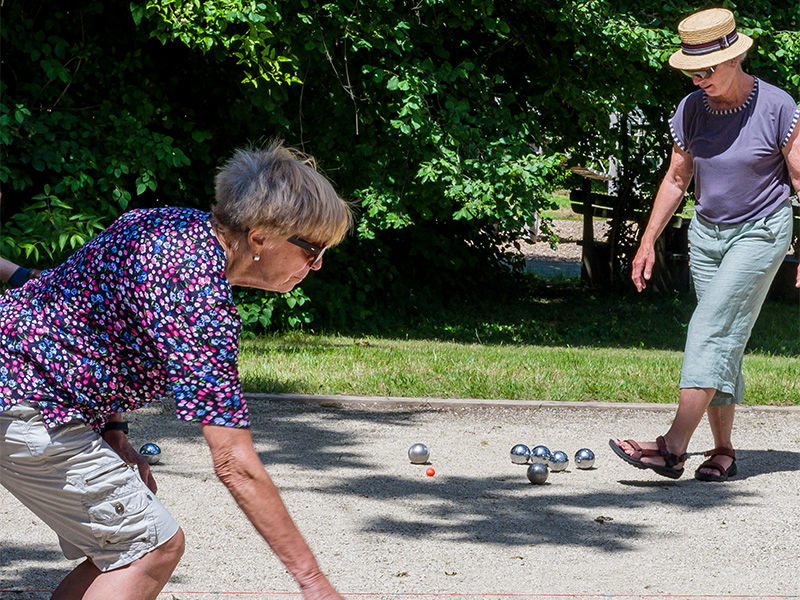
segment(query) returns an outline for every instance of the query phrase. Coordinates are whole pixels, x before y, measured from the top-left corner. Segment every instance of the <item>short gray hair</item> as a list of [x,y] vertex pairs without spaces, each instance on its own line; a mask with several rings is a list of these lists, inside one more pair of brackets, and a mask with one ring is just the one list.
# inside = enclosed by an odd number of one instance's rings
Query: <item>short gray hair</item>
[[330,246],[338,244],[352,228],[353,218],[351,209],[347,202],[340,198],[327,178],[317,171],[314,159],[284,145],[279,141],[274,141],[265,149],[239,149],[220,169],[215,178],[215,202],[211,210],[214,223],[236,236],[246,235],[253,228],[270,235],[286,237],[298,235],[313,242]]

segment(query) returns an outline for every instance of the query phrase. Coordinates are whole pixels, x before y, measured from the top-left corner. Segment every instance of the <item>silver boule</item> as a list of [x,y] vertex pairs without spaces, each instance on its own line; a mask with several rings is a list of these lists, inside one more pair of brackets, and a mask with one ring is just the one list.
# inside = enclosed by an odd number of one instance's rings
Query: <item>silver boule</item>
[[534,447],[531,451],[530,458],[531,463],[539,463],[547,465],[549,462],[551,454],[549,449],[546,446],[540,445]]
[[157,444],[153,443],[146,443],[140,448],[139,452],[146,460],[150,465],[155,465],[160,461],[161,457],[161,449]]
[[517,464],[526,464],[530,456],[530,449],[526,445],[522,444],[516,444],[511,450],[510,454],[512,463]]
[[549,473],[548,468],[544,463],[532,463],[527,470],[527,476],[530,482],[534,484],[544,484],[546,481]]
[[551,455],[550,459],[549,464],[550,469],[554,472],[558,472],[563,471],[567,468],[569,461],[568,456],[565,452],[561,451],[554,451]]
[[582,448],[576,452],[575,457],[575,464],[578,469],[590,469],[594,466],[595,457],[594,453],[590,449],[586,448]]
[[428,461],[430,454],[428,447],[424,444],[420,443],[415,443],[409,448],[408,453],[409,460],[413,464],[424,464]]

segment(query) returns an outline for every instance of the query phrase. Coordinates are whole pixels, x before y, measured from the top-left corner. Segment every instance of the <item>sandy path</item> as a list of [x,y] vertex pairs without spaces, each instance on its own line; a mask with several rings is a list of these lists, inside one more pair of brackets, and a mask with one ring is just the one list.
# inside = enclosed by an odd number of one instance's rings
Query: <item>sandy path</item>
[[[800,482],[800,411],[740,410],[735,432],[741,477],[724,485],[696,482],[690,475],[701,459],[692,457],[685,478],[674,482],[623,464],[606,446],[610,435],[652,439],[667,428],[671,412],[627,409],[485,408],[336,407],[260,400],[252,402],[256,446],[295,518],[333,582],[350,598],[490,598],[513,594],[515,598],[688,597],[795,597],[800,591],[797,492]],[[164,448],[164,462],[154,468],[162,500],[184,526],[189,541],[186,556],[159,600],[300,598],[295,585],[212,475],[208,455],[196,427],[179,421],[157,406],[133,415],[132,438],[136,444],[154,440]],[[0,590],[51,590],[73,565],[61,556],[53,534],[6,492],[0,488]],[[515,443],[545,444],[568,453],[571,461],[566,473],[551,473],[546,486],[529,485],[524,466],[511,464],[508,451]],[[418,440],[430,445],[436,476],[425,477],[425,467],[409,464],[405,450]],[[596,469],[577,471],[572,461],[575,450],[587,446],[597,453]],[[712,446],[706,423],[702,423],[689,451],[699,451]],[[0,592],[0,598],[18,600],[48,598],[47,593]]]

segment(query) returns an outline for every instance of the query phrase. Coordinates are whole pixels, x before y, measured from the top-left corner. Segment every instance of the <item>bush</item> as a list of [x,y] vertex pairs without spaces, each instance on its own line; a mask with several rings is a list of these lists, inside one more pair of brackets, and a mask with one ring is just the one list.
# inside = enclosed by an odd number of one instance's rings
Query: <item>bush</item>
[[[0,254],[32,266],[51,267],[129,207],[165,205],[209,207],[213,172],[236,148],[278,137],[315,156],[340,193],[360,207],[356,234],[322,273],[311,277],[305,287],[314,303],[289,305],[273,296],[243,299],[249,323],[301,327],[310,313],[323,320],[364,319],[398,303],[402,310],[417,310],[448,296],[481,294],[487,282],[506,276],[509,259],[501,243],[514,239],[544,206],[554,189],[569,186],[566,167],[577,164],[605,169],[611,157],[619,163],[620,182],[631,211],[649,204],[670,146],[666,120],[689,85],[664,65],[677,43],[675,27],[680,18],[698,8],[681,1],[628,3],[615,0],[528,0],[517,2],[434,0],[406,3],[377,0],[367,8],[355,0],[320,4],[302,0],[278,2],[135,0],[129,6],[92,0],[67,3],[43,0],[0,3],[4,75],[0,87],[0,183],[4,184]],[[736,10],[741,29],[757,38],[750,68],[759,75],[800,97],[800,41],[796,4],[761,0]]]

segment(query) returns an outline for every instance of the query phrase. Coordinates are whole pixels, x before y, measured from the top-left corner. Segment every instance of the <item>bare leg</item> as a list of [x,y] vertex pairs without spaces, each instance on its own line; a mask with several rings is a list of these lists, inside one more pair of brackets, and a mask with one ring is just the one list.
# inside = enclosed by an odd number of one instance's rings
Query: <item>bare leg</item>
[[185,540],[181,529],[166,543],[126,566],[102,573],[89,559],[82,563],[65,578],[51,596],[51,600],[107,600],[111,598],[118,600],[155,600],[161,590],[167,582],[183,554]]
[[[679,405],[675,417],[669,430],[664,436],[668,451],[679,456],[686,452],[690,439],[700,422],[716,391],[712,388],[682,388],[680,394]],[[649,464],[664,465],[664,460],[661,456],[650,457],[641,457],[642,462]],[[615,440],[627,455],[634,455],[635,451],[630,445],[621,440]],[[639,443],[643,449],[658,449],[655,442]],[[684,463],[676,463],[675,468],[681,468]]]
[[[735,413],[735,403],[730,405],[709,407],[707,412],[710,426],[714,440],[714,448],[723,447],[733,449],[732,440],[732,430]],[[719,455],[713,460],[727,470],[734,460],[727,456]],[[718,475],[718,471],[711,469],[701,469],[700,472],[712,475]]]

